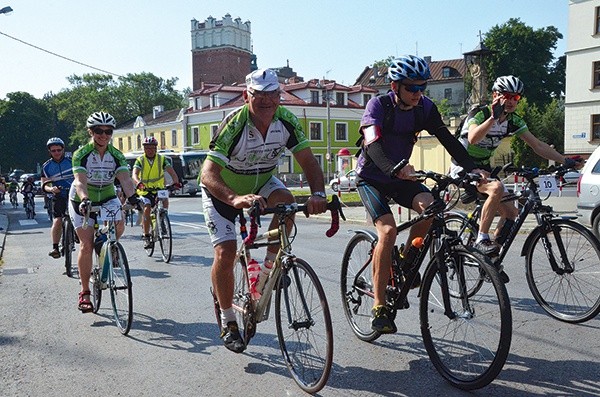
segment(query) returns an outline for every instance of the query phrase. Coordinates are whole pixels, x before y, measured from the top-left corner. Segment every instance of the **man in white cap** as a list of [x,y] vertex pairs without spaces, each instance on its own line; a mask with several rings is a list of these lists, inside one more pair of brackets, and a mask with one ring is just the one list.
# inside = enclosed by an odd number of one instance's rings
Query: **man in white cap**
[[[236,252],[235,218],[248,208],[257,200],[262,207],[271,207],[279,203],[294,203],[294,196],[273,173],[277,168],[279,159],[286,148],[292,153],[304,172],[312,193],[308,201],[309,214],[324,213],[327,205],[322,171],[312,152],[298,119],[288,110],[280,105],[280,88],[277,74],[269,69],[259,69],[246,76],[246,89],[242,92],[245,104],[231,112],[222,122],[210,144],[210,151],[203,165],[201,180],[204,213],[214,250],[214,257],[211,276],[214,293],[220,305],[223,328],[221,334],[225,347],[237,353],[244,351],[246,346],[240,335],[232,305],[234,283],[233,268]],[[265,263],[273,262],[278,246],[270,246],[265,257]],[[277,227],[274,218],[271,227]]]

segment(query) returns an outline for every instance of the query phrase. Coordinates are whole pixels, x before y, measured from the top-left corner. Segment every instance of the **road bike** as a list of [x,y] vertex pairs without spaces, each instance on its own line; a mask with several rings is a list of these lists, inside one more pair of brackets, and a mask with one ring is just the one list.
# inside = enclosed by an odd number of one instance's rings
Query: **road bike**
[[28,219],[34,219],[36,214],[35,213],[35,209],[34,194],[30,192],[26,192],[28,193],[24,193],[24,205],[27,218]]
[[10,202],[13,208],[17,208],[18,206],[17,192],[13,191],[11,191],[10,193],[9,191],[9,196]]
[[[93,263],[90,284],[91,297],[94,313],[98,312],[102,298],[102,291],[109,289],[114,320],[120,332],[125,336],[129,333],[133,318],[133,298],[131,277],[127,257],[124,249],[117,238],[116,227],[116,220],[122,210],[122,205],[112,206],[106,203],[96,206],[90,206],[88,211],[84,216],[83,229],[87,228],[91,213],[98,218],[94,221],[95,235],[95,247],[93,257]],[[98,224],[98,220],[104,220],[103,225]]]
[[[430,219],[432,223],[413,261],[405,261],[401,254],[402,248],[394,247],[392,257],[392,269],[386,292],[386,304],[394,320],[398,311],[409,307],[408,294],[412,286],[419,276],[419,270],[426,259],[430,258],[418,291],[420,302],[419,313],[423,343],[434,366],[444,379],[457,388],[471,390],[483,387],[493,381],[500,372],[509,354],[512,332],[512,316],[509,298],[505,287],[492,263],[477,251],[462,244],[455,233],[447,230],[444,218],[446,203],[442,196],[448,185],[460,183],[446,175],[421,171],[414,174],[421,182],[430,179],[436,183],[432,190],[434,202],[419,215],[397,226],[397,234],[405,231],[418,222]],[[380,337],[381,333],[371,328],[371,311],[374,302],[373,263],[373,251],[378,242],[376,234],[369,230],[356,230],[344,252],[341,267],[341,293],[343,310],[353,332],[360,340],[371,342]],[[467,295],[464,269],[476,265],[490,281],[477,295]],[[439,243],[433,256],[429,256],[429,250],[435,240]],[[404,161],[396,166],[397,171],[408,162]]]
[[[280,204],[272,208],[260,209],[257,203],[250,210],[250,231],[246,233],[246,221],[243,215],[240,216],[240,233],[243,240],[237,252],[237,258],[234,267],[234,285],[233,308],[236,312],[237,322],[244,342],[246,346],[255,334],[257,324],[268,319],[270,310],[272,294],[275,293],[275,321],[279,346],[287,367],[294,380],[301,389],[309,393],[316,393],[324,387],[329,377],[333,359],[333,333],[330,312],[325,293],[316,273],[309,264],[292,253],[292,244],[296,235],[295,223],[290,234],[285,224],[293,220],[294,213],[307,211],[307,204]],[[250,257],[250,251],[262,247],[279,244],[279,250],[260,297],[257,301],[252,297],[247,265]],[[343,216],[338,196],[333,196],[328,206],[332,216],[331,228],[325,233],[329,238],[336,233],[339,227],[339,216]],[[277,227],[258,236],[261,215],[273,214],[279,223]],[[222,329],[219,304],[212,289],[218,328]]]
[[[574,221],[575,216],[559,216],[554,213],[552,207],[544,204],[540,194],[548,194],[541,191],[540,185],[552,186],[554,178],[561,177],[572,169],[560,167],[543,170],[532,168],[524,168],[513,170],[516,175],[526,180],[524,189],[509,196],[502,201],[518,200],[520,208],[519,214],[505,238],[500,240],[500,251],[498,256],[491,259],[495,266],[500,267],[516,236],[529,214],[534,214],[538,224],[529,234],[521,250],[521,256],[525,256],[525,270],[528,286],[534,298],[547,314],[558,320],[570,323],[581,323],[594,318],[600,311],[600,244],[591,231]],[[448,228],[457,232],[466,246],[473,245],[479,229],[478,224],[483,203],[481,198],[477,197],[475,207],[470,213],[451,212],[447,214],[445,220]],[[474,266],[464,272],[468,283],[469,295],[475,294],[486,281],[486,277]]]
[[163,200],[169,197],[169,189],[161,189],[163,190],[148,191],[156,195],[155,203],[151,210],[151,231],[150,229],[151,240],[149,246],[145,249],[148,256],[152,256],[154,252],[156,241],[159,244],[163,260],[166,264],[170,262],[172,254],[172,229],[168,214],[168,210],[163,206]]

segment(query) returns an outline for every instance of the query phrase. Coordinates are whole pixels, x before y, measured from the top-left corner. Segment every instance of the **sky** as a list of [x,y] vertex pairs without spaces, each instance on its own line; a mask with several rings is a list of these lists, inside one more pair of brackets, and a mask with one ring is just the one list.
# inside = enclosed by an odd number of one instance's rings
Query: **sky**
[[462,53],[475,49],[480,34],[515,17],[535,29],[554,25],[565,37],[557,43],[556,57],[566,52],[568,16],[568,0],[431,0],[427,1],[385,0],[306,0],[302,1],[224,0],[173,0],[167,1],[145,0],[0,0],[0,7],[11,6],[14,12],[0,15],[0,99],[5,99],[8,92],[24,91],[40,99],[48,92],[56,93],[70,87],[67,76],[91,73],[104,73],[33,48],[6,35],[81,63],[118,75],[149,72],[164,79],[177,78],[176,90],[192,87],[191,35],[191,19],[203,22],[209,15],[219,20],[228,13],[234,18],[250,21],[253,49],[259,68],[290,66],[303,79],[326,78],[351,86],[364,68],[391,55],[413,54],[438,60],[462,58]]

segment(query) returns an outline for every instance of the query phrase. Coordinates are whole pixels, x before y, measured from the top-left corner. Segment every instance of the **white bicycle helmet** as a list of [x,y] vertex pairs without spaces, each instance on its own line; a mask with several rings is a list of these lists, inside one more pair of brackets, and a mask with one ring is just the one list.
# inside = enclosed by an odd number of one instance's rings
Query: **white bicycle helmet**
[[157,139],[153,136],[148,136],[146,137],[145,137],[142,144],[143,146],[150,145],[158,145],[158,143]]
[[47,148],[54,145],[58,145],[64,148],[65,146],[64,142],[61,138],[55,137],[51,137],[47,142]]
[[425,60],[419,57],[411,55],[405,55],[392,60],[388,68],[388,77],[393,81],[400,81],[405,79],[418,80],[428,80],[431,76],[430,70]]
[[510,75],[508,76],[501,76],[497,78],[493,85],[492,91],[501,92],[517,93],[522,95],[524,90],[524,84],[515,76]]
[[117,127],[116,126],[116,122],[112,115],[108,113],[104,112],[96,112],[91,114],[87,120],[86,124],[87,128],[93,128],[99,126],[109,126],[113,128]]

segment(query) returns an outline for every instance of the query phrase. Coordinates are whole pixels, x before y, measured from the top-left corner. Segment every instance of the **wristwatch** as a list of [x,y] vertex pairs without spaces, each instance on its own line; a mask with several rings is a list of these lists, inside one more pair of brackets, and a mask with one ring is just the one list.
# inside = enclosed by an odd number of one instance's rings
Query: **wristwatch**
[[314,192],[313,191],[312,196],[314,196],[320,197],[326,199],[327,197],[326,193],[322,191],[316,191],[318,192]]

